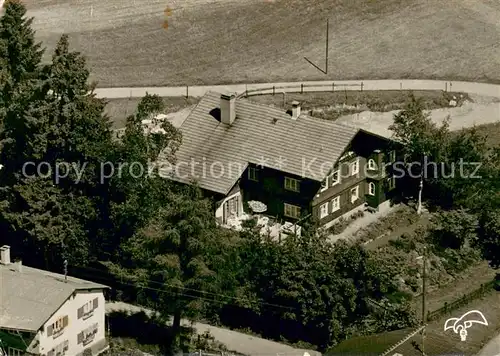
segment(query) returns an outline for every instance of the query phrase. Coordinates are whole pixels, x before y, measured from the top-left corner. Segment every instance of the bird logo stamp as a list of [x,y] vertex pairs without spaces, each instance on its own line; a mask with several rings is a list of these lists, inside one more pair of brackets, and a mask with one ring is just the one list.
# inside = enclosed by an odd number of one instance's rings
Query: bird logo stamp
[[451,318],[445,321],[444,330],[445,331],[452,329],[454,333],[459,334],[461,341],[466,341],[467,335],[468,334],[467,330],[474,324],[478,324],[488,326],[488,323],[483,313],[477,310],[473,310],[466,313],[459,318]]

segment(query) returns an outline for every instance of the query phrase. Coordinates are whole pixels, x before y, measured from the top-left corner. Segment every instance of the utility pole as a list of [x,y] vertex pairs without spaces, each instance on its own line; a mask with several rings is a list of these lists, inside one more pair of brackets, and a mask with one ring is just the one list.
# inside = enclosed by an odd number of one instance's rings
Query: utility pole
[[326,54],[325,59],[326,57],[325,68],[325,74],[329,73],[328,72],[328,62],[329,44],[329,20],[327,17],[326,35]]
[[420,179],[419,184],[418,201],[417,210],[417,214],[420,215],[421,215],[422,211],[422,198],[423,188],[424,174],[424,170],[423,166],[425,159],[425,153],[422,158],[421,167]]
[[421,350],[423,355],[425,355],[425,346],[424,348],[425,337],[426,315],[426,274],[427,252],[427,248],[428,247],[424,246],[423,259],[423,267],[422,284],[423,282],[422,289],[422,325],[423,327],[421,337],[422,335],[421,342]]

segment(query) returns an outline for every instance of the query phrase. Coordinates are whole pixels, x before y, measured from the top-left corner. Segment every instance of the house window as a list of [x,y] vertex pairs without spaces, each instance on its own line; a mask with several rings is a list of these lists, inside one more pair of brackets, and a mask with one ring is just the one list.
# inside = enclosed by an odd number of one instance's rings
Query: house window
[[249,167],[248,170],[248,179],[252,181],[258,181],[257,168],[253,167]]
[[369,195],[375,196],[373,195],[375,195],[375,191],[376,187],[375,188],[375,183],[371,182],[368,185],[368,191]]
[[328,214],[328,203],[327,203],[320,205],[320,217],[321,219],[327,216]]
[[359,173],[359,160],[358,158],[355,162],[351,163],[351,175],[355,175]]
[[20,356],[24,355],[25,352],[19,349],[14,348],[10,347],[8,347],[7,354],[7,356]]
[[389,152],[389,161],[390,163],[394,163],[396,160],[396,154],[395,150],[393,150]]
[[395,177],[393,176],[389,178],[388,179],[388,185],[389,189],[394,189],[395,187]]
[[359,197],[359,186],[355,186],[357,187],[351,189],[350,193],[351,199],[351,203],[354,203]]
[[374,159],[369,159],[368,162],[368,169],[371,170],[376,170],[377,168],[377,167],[376,163]]
[[84,320],[92,315],[94,310],[98,308],[98,298],[94,298],[93,300],[89,301],[77,310],[77,319],[83,318]]
[[69,340],[65,340],[65,341],[61,343],[54,348],[48,352],[47,356],[60,356],[65,355],[66,352],[69,348]]
[[340,209],[340,196],[336,196],[331,202],[331,211],[332,213]]
[[58,319],[52,324],[47,327],[47,335],[49,336],[53,336],[53,338],[55,338],[61,335],[64,329],[69,324],[69,320],[68,316],[63,316]]
[[94,324],[84,330],[78,334],[77,335],[77,344],[83,344],[84,347],[93,341],[98,330],[98,325],[99,324],[95,323]]
[[300,184],[299,180],[287,177],[285,177],[285,189],[288,190],[298,192],[300,191],[300,187],[299,184]]
[[340,171],[338,170],[334,172],[333,172],[331,176],[331,186],[332,186],[336,185],[340,183]]
[[293,205],[285,203],[284,206],[284,215],[288,217],[295,218],[299,218],[300,216],[300,207]]
[[324,181],[321,182],[321,185],[320,192],[323,192],[327,190],[328,189],[328,185],[329,177],[326,177]]

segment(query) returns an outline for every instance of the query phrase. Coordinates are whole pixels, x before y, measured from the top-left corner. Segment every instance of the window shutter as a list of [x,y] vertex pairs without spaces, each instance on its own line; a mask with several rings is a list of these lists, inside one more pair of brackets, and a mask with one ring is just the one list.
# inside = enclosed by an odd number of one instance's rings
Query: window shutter
[[98,298],[95,298],[93,301],[93,309],[97,309],[98,307]]
[[77,344],[79,344],[83,343],[83,332],[80,332],[77,336]]
[[83,307],[79,307],[81,308],[78,308],[77,313],[77,319],[79,319],[83,317]]
[[68,316],[64,316],[63,321],[63,328],[67,327],[69,323],[69,318]]
[[53,324],[52,324],[48,326],[47,329],[47,336],[52,336],[53,332]]

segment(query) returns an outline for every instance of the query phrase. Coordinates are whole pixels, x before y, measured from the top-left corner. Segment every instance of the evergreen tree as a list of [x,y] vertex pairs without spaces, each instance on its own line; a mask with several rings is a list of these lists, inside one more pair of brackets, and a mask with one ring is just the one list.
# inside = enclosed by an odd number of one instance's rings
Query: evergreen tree
[[40,69],[40,65],[44,50],[42,49],[41,44],[35,42],[35,34],[31,26],[33,19],[27,19],[25,16],[27,11],[23,4],[19,1],[9,1],[4,4],[4,13],[0,20],[0,88],[2,95],[0,98],[0,107],[4,106],[22,83],[27,80],[36,79]]
[[[37,79],[30,79],[30,85],[23,86],[18,95],[13,95],[7,103],[7,113],[2,134],[1,162],[5,168],[2,176],[4,197],[6,201],[5,208],[2,212],[2,221],[11,245],[19,247],[14,251],[22,251],[23,258],[45,268],[60,268],[63,259],[68,258],[71,265],[86,264],[89,256],[89,237],[97,234],[105,219],[102,213],[106,207],[104,200],[106,186],[100,184],[100,163],[105,162],[113,147],[109,120],[103,113],[105,103],[94,96],[87,84],[89,73],[85,66],[85,59],[78,53],[69,51],[68,38],[64,34],[59,41],[51,64],[39,70]],[[47,171],[36,170],[42,162]]]
[[150,217],[148,225],[129,240],[123,244],[122,257],[122,265],[108,264],[111,270],[116,274],[135,283],[139,287],[148,287],[155,291],[145,293],[156,310],[166,318],[173,316],[172,332],[167,345],[169,352],[177,351],[182,347],[180,329],[181,318],[195,319],[201,315],[209,299],[206,294],[219,292],[220,281],[217,277],[217,271],[213,269],[219,257],[225,254],[225,247],[228,242],[220,232],[215,223],[210,202],[202,198],[201,193],[196,187],[185,187],[179,191],[169,190],[167,204]]

